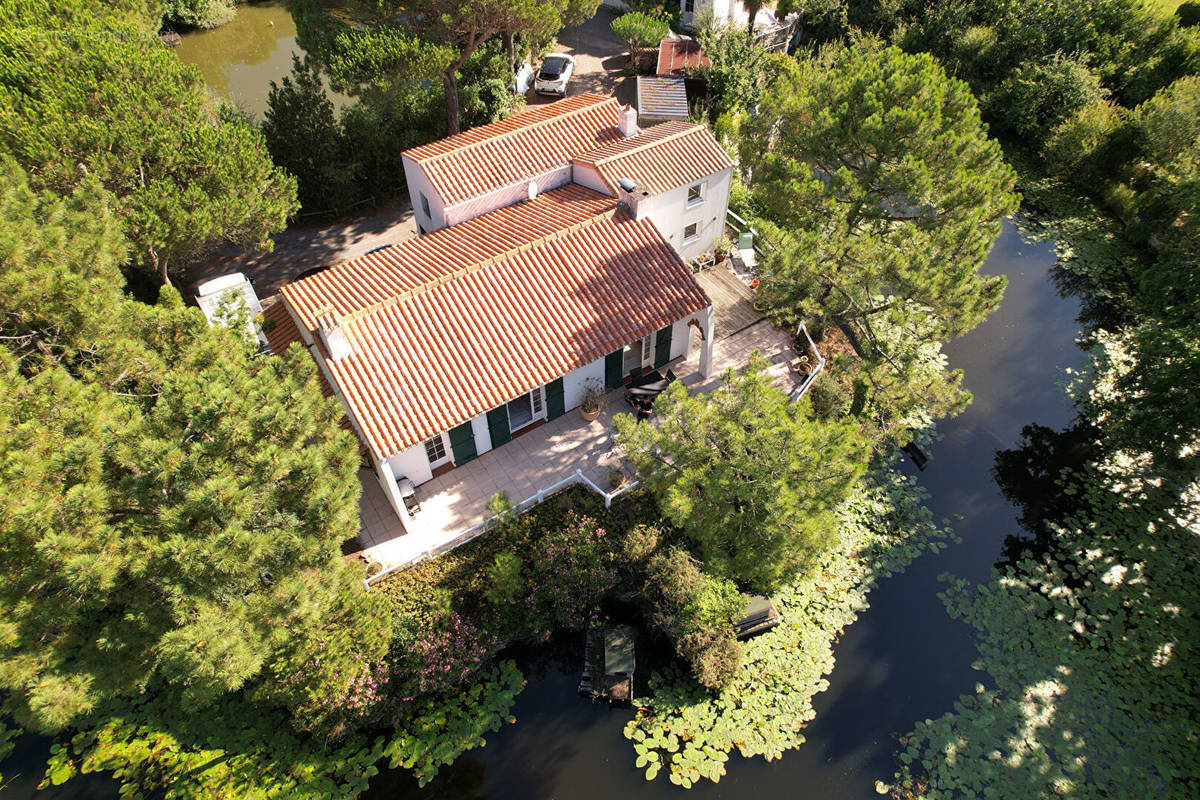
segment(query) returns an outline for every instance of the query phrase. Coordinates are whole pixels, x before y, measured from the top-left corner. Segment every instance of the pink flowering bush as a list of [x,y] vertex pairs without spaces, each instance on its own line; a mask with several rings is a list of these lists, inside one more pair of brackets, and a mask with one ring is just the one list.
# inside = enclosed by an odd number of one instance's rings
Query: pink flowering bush
[[455,611],[450,613],[442,626],[419,633],[410,647],[404,690],[404,700],[410,700],[415,696],[452,687],[462,682],[478,669],[499,644],[498,637],[482,628]]
[[616,570],[613,566],[607,532],[593,518],[568,510],[562,525],[554,530],[547,529],[533,544],[533,554],[530,559],[534,574],[525,602],[530,612],[534,628],[546,633],[556,628],[577,629],[583,627],[589,609],[602,593],[616,582]]

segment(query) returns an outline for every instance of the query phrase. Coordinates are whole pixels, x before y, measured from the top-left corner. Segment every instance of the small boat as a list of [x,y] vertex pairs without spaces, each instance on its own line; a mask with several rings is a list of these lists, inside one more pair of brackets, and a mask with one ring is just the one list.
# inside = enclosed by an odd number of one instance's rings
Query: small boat
[[585,662],[579,693],[594,700],[604,699],[611,705],[625,705],[631,703],[633,698],[633,680],[635,668],[634,631],[630,626],[612,626],[599,629],[588,629]]
[[767,597],[759,595],[746,596],[747,603],[743,611],[743,616],[734,623],[736,639],[744,639],[771,628],[781,623],[781,616],[771,600]]

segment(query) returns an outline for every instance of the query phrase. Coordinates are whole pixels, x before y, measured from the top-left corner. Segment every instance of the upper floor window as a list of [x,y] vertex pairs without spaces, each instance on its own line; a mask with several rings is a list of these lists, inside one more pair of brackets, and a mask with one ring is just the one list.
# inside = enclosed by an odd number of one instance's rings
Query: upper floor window
[[698,235],[698,223],[693,223],[686,226],[683,233],[684,241],[687,242],[696,239]]
[[703,193],[704,183],[697,183],[697,184],[690,186],[687,193],[687,203],[689,207],[699,203],[703,202]]
[[431,212],[428,199],[424,193],[420,193],[420,202],[423,213],[426,218],[431,218]]
[[681,8],[684,13],[695,13],[695,0],[681,0]]

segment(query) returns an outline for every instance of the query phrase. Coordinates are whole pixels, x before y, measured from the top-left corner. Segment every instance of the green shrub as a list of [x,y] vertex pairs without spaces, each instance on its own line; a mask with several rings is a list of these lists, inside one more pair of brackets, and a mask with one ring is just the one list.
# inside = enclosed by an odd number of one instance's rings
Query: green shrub
[[496,555],[491,566],[488,571],[489,586],[486,593],[488,601],[499,606],[503,606],[511,603],[517,598],[524,586],[522,571],[522,560],[515,554],[508,552],[503,552]]
[[1044,152],[1048,167],[1055,173],[1076,181],[1092,182],[1115,166],[1110,159],[1103,156],[1111,150],[1123,125],[1123,109],[1107,101],[1096,101],[1081,108],[1053,128],[1046,141]]
[[690,666],[694,677],[707,688],[718,689],[727,685],[733,678],[740,663],[741,650],[735,638],[733,624],[743,608],[744,601],[733,582],[708,575],[702,570],[699,563],[682,549],[672,548],[650,560],[647,573],[647,586],[644,594],[648,617],[674,640],[677,652]]

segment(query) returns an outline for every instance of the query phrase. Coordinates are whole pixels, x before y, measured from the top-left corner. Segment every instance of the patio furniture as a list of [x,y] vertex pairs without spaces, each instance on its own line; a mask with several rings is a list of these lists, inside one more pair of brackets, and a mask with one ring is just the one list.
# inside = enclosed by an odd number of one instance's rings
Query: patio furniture
[[745,270],[750,270],[757,266],[756,254],[753,245],[753,233],[749,232],[740,232],[738,236],[737,246],[735,251],[736,259]]
[[701,254],[693,260],[691,264],[693,272],[697,273],[710,266],[713,266],[716,262],[714,254],[710,252],[706,252]]
[[415,513],[420,511],[421,507],[419,501],[416,496],[415,488],[411,480],[404,477],[397,478],[397,487],[405,506],[410,516],[415,516]]

